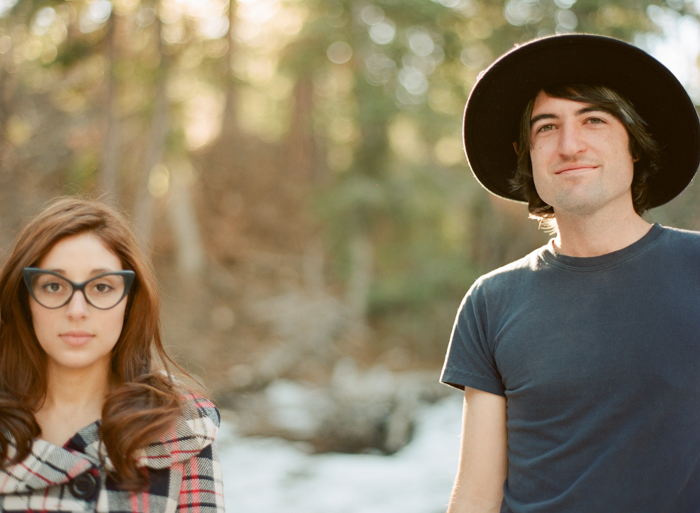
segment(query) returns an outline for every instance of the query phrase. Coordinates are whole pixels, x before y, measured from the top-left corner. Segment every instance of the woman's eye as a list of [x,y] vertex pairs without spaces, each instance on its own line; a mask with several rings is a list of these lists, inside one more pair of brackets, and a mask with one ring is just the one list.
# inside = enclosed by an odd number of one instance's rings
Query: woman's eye
[[60,283],[56,282],[51,282],[44,284],[42,288],[47,292],[54,293],[60,292],[62,290],[62,286]]
[[598,124],[605,123],[605,121],[603,119],[599,118],[589,118],[588,121],[589,123],[594,124]]
[[106,283],[98,283],[94,285],[94,290],[99,293],[106,293],[110,292],[113,288],[113,287]]
[[549,131],[553,129],[553,125],[549,124],[545,125],[543,125],[539,127],[536,129],[536,133],[545,132]]

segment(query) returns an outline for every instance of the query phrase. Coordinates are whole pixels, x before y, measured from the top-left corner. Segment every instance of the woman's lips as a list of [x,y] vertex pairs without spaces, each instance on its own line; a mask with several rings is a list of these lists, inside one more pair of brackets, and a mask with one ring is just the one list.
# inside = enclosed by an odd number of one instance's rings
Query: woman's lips
[[60,336],[64,342],[71,346],[76,347],[82,346],[88,343],[88,342],[95,336],[87,332],[81,331],[71,331],[60,334]]

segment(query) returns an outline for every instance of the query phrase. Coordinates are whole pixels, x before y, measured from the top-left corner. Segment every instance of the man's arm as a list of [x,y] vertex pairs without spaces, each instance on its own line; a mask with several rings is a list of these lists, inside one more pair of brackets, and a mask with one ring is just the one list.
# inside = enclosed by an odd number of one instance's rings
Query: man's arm
[[507,476],[508,467],[507,460],[506,400],[501,396],[467,387],[465,391],[465,398],[460,459],[456,481],[452,492],[448,513],[499,513],[503,495],[503,484]]

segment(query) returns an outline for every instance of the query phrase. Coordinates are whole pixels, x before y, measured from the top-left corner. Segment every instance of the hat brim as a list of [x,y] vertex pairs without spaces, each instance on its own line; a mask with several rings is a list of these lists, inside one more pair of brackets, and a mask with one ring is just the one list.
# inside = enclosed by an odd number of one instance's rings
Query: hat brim
[[510,183],[517,166],[517,157],[513,145],[519,138],[520,119],[528,101],[544,88],[558,85],[583,84],[607,86],[628,99],[648,125],[648,130],[661,148],[660,170],[648,180],[649,207],[656,207],[673,199],[691,182],[700,161],[700,125],[696,109],[682,85],[664,65],[637,47],[613,38],[584,34],[569,34],[544,38],[520,46],[502,56],[482,74],[472,90],[465,109],[463,137],[468,160],[475,177],[488,190],[497,196],[518,201],[527,201],[512,190]]

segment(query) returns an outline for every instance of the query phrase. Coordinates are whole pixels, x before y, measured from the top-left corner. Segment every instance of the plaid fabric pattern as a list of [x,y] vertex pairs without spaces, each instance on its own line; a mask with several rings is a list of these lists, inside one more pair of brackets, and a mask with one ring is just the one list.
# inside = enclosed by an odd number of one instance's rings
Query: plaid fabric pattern
[[191,395],[186,397],[184,413],[164,437],[140,450],[137,455],[138,465],[147,468],[150,482],[146,490],[137,493],[120,490],[117,484],[107,473],[113,467],[99,439],[99,421],[82,429],[61,448],[40,439],[34,441],[32,452],[24,461],[0,471],[0,513],[33,511],[42,513],[95,511],[108,513],[166,512],[217,513],[224,512],[222,475],[215,438],[220,419],[217,408],[207,399]]

